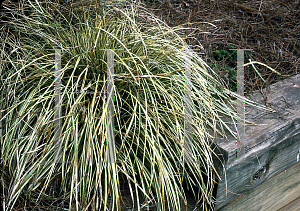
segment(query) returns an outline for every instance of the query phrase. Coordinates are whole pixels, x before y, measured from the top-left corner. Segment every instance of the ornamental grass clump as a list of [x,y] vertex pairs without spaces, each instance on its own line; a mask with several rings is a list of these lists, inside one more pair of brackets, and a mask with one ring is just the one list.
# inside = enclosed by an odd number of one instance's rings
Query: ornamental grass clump
[[[15,4],[5,4],[2,12],[0,57],[1,61],[1,103],[1,185],[4,210],[20,208],[32,209],[85,210],[120,210],[124,197],[130,198],[132,207],[138,209],[155,205],[157,210],[180,210],[180,200],[186,201],[185,187],[189,187],[204,209],[210,209],[212,202],[213,173],[214,169],[212,159],[213,152],[210,147],[213,138],[209,132],[208,127],[223,135],[226,127],[219,114],[231,117],[234,120],[238,118],[231,103],[231,95],[250,102],[226,89],[218,77],[203,61],[198,55],[191,51],[184,41],[174,30],[146,11],[143,7],[121,1],[100,2],[92,1],[78,1],[62,4],[51,1],[32,1],[28,0]],[[105,94],[107,83],[107,53],[106,49],[112,49],[114,55],[115,123],[115,157],[118,163],[107,163],[107,98]],[[180,162],[185,160],[184,144],[185,91],[185,64],[187,60],[186,51],[190,50],[190,64],[192,73],[192,99],[194,103],[191,114],[193,119],[192,130],[193,137],[189,143],[189,155],[195,162]],[[55,162],[56,153],[54,120],[55,116],[55,48],[62,51],[61,89],[62,113],[60,162]],[[120,178],[125,178],[127,188],[122,188],[124,181]]]

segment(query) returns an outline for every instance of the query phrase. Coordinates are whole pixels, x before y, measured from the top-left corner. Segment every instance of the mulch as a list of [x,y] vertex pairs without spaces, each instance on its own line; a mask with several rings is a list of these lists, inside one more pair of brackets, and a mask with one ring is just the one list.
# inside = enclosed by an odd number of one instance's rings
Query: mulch
[[[266,82],[264,82],[254,70],[245,75],[245,94],[255,90],[259,90],[278,81],[296,74],[300,67],[300,0],[294,0],[289,1],[281,0],[251,0],[247,1],[233,0],[206,0],[202,1],[198,0],[144,0],[146,7],[152,10],[154,14],[163,20],[170,26],[176,26],[184,24],[193,28],[193,30],[182,30],[180,35],[186,35],[188,44],[194,49],[199,49],[203,47],[205,53],[202,57],[207,64],[224,65],[225,60],[221,61],[217,61],[214,57],[216,50],[221,50],[227,48],[231,44],[240,49],[254,49],[251,51],[251,60],[263,63],[271,67],[281,74],[281,77],[269,69],[261,65],[256,65],[257,69]],[[227,69],[218,71],[219,75],[224,78]]]

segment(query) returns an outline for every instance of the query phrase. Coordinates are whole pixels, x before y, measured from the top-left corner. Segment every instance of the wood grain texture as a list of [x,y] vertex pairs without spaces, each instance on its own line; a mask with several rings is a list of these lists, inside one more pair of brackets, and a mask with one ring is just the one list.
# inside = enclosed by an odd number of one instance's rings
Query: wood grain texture
[[300,208],[300,163],[297,163],[279,174],[266,181],[257,187],[246,193],[238,197],[229,204],[217,210],[224,211],[230,211],[234,210],[241,211],[247,210],[256,211],[260,210],[269,211],[275,211],[279,210],[284,211],[288,211],[299,210]]
[[[228,153],[228,159],[224,164],[225,167],[221,173],[221,180],[218,187],[216,210],[224,210],[235,198],[240,197],[246,194],[250,191],[259,186],[276,175],[297,163],[297,157],[300,147],[300,76],[296,75],[270,86],[269,90],[263,89],[266,94],[264,97],[258,90],[248,97],[256,102],[263,103],[266,98],[269,106],[277,110],[277,113],[266,112],[258,109],[254,109],[250,107],[246,107],[246,119],[260,125],[246,125],[244,137],[245,149],[245,160],[242,156],[236,159],[236,140],[227,132],[227,139],[216,137],[217,144]],[[235,131],[235,126],[231,124],[231,129]]]

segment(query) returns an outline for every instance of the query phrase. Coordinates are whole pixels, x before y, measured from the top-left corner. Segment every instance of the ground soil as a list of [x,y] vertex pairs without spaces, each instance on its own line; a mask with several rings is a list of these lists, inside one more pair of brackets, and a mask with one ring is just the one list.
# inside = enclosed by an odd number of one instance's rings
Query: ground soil
[[[205,54],[204,58],[207,64],[215,63],[218,65],[225,61],[217,61],[213,58],[217,49],[222,50],[231,44],[240,49],[252,49],[251,54],[252,61],[259,61],[271,67],[281,74],[281,77],[266,67],[259,65],[255,66],[265,81],[265,83],[254,70],[245,76],[245,90],[246,94],[255,90],[262,90],[262,88],[288,77],[296,74],[299,69],[300,61],[300,0],[293,0],[289,1],[281,0],[250,0],[246,1],[234,0],[225,0],[221,1],[217,0],[165,0],[155,1],[144,0],[146,7],[152,10],[154,14],[171,26],[176,26],[184,24],[195,29],[182,31],[182,35],[186,35],[188,44],[194,49],[198,49],[203,47]],[[225,68],[217,73],[223,77],[226,73]]]

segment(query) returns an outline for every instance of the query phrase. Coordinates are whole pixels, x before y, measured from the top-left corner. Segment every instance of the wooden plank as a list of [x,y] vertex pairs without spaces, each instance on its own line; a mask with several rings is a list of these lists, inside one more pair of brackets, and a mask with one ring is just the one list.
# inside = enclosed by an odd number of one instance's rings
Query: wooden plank
[[300,208],[300,163],[297,163],[279,174],[266,181],[257,187],[246,193],[240,196],[225,206],[217,210],[223,211],[242,210],[249,210],[254,211],[258,210],[271,211],[282,210],[286,211],[293,210],[299,210]]
[[[286,169],[297,163],[297,158],[300,148],[300,79],[297,75],[272,85],[269,90],[263,89],[268,93],[267,97],[267,101],[271,107],[278,110],[278,113],[272,113],[263,111],[246,106],[246,119],[259,125],[254,126],[249,124],[245,126],[244,142],[246,146],[245,160],[241,158],[236,159],[235,149],[236,150],[235,139],[227,132],[227,139],[216,137],[216,143],[228,153],[228,161],[223,163],[225,167],[221,173],[221,180],[218,188],[216,210],[220,209],[233,200],[238,197],[257,187],[269,179],[275,176]],[[254,92],[249,98],[256,102],[263,103],[264,99],[263,95],[258,92]],[[231,124],[231,129],[235,131],[235,126]]]
[[279,211],[287,211],[291,210],[289,211],[295,210],[299,210],[300,206],[300,197],[298,197],[298,198],[294,200],[288,204],[278,210]]

